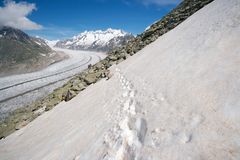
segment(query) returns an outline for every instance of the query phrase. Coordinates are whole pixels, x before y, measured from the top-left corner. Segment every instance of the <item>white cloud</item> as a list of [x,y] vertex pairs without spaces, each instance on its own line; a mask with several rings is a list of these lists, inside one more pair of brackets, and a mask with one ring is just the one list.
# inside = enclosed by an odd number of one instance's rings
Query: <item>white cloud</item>
[[34,22],[27,18],[28,15],[32,13],[32,11],[36,10],[36,8],[35,4],[32,3],[22,2],[17,3],[13,1],[10,0],[4,1],[4,6],[2,7],[0,7],[0,26],[8,26],[20,29],[27,30],[37,30],[42,28],[42,26]]
[[159,5],[174,5],[179,3],[183,0],[140,0],[144,5],[148,5],[152,4]]

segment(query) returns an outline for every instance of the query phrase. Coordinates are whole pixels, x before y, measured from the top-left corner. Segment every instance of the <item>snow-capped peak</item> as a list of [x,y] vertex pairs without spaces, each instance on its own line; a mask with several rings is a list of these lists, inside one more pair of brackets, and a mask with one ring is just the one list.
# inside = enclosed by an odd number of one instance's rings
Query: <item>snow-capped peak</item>
[[100,30],[94,31],[86,31],[78,35],[73,37],[73,39],[80,40],[78,43],[79,44],[84,43],[82,44],[89,45],[90,45],[95,42],[98,41],[98,43],[106,43],[113,38],[118,37],[122,37],[128,34],[128,33],[121,30],[115,30],[110,28],[104,31]]
[[54,47],[52,46],[56,45],[57,42],[59,42],[59,40],[49,40],[45,39],[45,41],[50,47]]
[[93,50],[100,50],[105,51],[113,48],[114,47],[118,47],[118,46],[123,44],[123,42],[125,43],[129,38],[133,37],[131,34],[119,29],[115,29],[109,28],[107,30],[103,31],[104,30],[89,31],[85,31],[77,35],[72,37],[73,38],[63,41],[59,41],[56,45],[57,47],[74,49]]

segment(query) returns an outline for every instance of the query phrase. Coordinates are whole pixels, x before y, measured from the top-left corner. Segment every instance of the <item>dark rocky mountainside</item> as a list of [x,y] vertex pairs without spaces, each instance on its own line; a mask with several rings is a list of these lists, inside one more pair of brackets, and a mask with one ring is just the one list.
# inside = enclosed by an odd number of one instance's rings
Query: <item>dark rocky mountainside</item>
[[1,27],[0,30],[0,76],[18,73],[22,73],[29,72],[40,69],[56,61],[56,60],[60,60],[61,58],[57,56],[54,52],[45,42],[45,41],[39,38],[31,37],[22,31],[21,30],[10,27]]

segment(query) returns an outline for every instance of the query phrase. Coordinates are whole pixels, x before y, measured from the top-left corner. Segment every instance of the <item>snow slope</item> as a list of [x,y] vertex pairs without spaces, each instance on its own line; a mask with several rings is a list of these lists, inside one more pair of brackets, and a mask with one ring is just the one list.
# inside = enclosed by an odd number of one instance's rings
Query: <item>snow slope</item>
[[103,51],[107,51],[115,47],[118,47],[122,45],[128,41],[126,40],[128,40],[133,37],[131,34],[126,32],[122,30],[112,29],[110,28],[104,31],[100,30],[94,31],[86,31],[80,34],[69,39],[57,42],[55,46],[57,47],[64,48],[80,50],[90,50]]
[[112,67],[113,77],[107,81],[103,80],[96,84],[89,87],[69,102],[63,102],[47,113],[41,116],[24,128],[14,133],[5,139],[0,141],[0,157],[4,160],[13,159],[22,160],[30,159],[61,160],[127,160],[140,159],[157,160],[161,159],[168,160],[199,160],[203,159],[214,160],[240,160],[240,73],[239,69],[240,61],[240,48],[239,44],[240,38],[240,0],[216,0],[203,8],[173,30],[167,33],[145,48],[119,65]]

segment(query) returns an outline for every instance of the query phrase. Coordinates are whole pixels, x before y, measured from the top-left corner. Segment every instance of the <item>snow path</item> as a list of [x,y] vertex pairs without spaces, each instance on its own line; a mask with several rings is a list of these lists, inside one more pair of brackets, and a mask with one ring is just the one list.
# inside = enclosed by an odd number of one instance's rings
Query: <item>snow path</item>
[[[145,118],[141,111],[141,106],[135,98],[137,92],[134,88],[133,84],[123,76],[119,69],[117,67],[116,71],[118,75],[119,81],[122,86],[123,93],[121,98],[123,103],[121,104],[118,112],[117,113],[118,118],[115,117],[113,120],[115,121],[114,127],[110,129],[104,137],[105,151],[100,159],[107,160],[115,159],[118,160],[130,160],[134,159],[136,160],[141,159],[141,149],[144,144],[144,140],[146,135],[147,129],[147,123]],[[78,158],[81,159],[81,157]]]
[[240,56],[240,0],[216,0],[203,8],[171,31],[162,36],[154,42],[116,66],[111,67],[112,77],[108,80],[102,80],[83,91],[70,101],[61,103],[50,111],[40,116],[30,124],[0,141],[0,160],[74,160],[119,160],[123,159],[128,160],[206,160],[240,160],[240,72],[239,68]]

